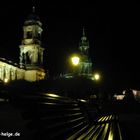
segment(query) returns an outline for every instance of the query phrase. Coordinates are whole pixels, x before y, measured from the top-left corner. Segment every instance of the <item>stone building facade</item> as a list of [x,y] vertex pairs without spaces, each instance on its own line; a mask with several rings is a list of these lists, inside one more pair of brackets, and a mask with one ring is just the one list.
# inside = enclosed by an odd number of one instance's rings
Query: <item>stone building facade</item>
[[23,80],[31,81],[31,82],[45,79],[46,75],[45,71],[43,68],[43,53],[44,49],[42,46],[41,41],[41,37],[43,29],[42,28],[42,24],[40,21],[39,17],[36,15],[34,9],[32,13],[32,14],[29,15],[25,21],[23,27],[23,37],[21,45],[19,46],[20,50],[20,54],[19,58],[20,60],[19,64],[14,63],[5,59],[6,58],[0,58],[0,81],[8,82],[9,81],[22,79]]

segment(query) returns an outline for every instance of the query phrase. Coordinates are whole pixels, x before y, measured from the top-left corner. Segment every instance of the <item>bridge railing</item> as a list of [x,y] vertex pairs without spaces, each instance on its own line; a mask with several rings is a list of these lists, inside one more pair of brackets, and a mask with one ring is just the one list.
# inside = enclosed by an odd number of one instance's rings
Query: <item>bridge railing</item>
[[[50,140],[52,139],[71,140],[94,139],[107,140],[105,139],[112,140],[121,140],[121,134],[118,121],[118,117],[116,115],[112,114],[102,116],[98,116],[98,111],[93,111],[91,115],[91,107],[89,111],[88,103],[81,100],[73,100],[69,98],[60,96],[56,94],[50,93],[42,93],[40,94],[32,94],[20,96],[16,97],[18,98],[13,98],[11,101],[17,109],[19,109],[25,121],[25,125],[31,133],[31,138],[44,139]],[[92,118],[93,114],[93,112],[95,113],[95,117]]]

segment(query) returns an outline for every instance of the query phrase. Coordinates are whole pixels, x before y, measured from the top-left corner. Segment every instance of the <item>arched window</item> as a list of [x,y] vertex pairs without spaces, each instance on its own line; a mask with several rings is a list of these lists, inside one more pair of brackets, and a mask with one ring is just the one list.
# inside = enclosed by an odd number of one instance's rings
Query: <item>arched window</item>
[[29,31],[27,33],[27,39],[31,39],[32,37],[32,33],[33,32]]

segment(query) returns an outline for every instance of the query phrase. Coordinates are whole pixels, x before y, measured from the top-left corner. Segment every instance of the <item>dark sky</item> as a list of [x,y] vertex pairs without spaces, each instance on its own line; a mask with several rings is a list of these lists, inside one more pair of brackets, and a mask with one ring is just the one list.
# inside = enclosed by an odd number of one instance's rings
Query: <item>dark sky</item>
[[[111,87],[115,89],[130,87],[131,88],[140,89],[140,56],[139,49],[140,45],[139,41],[140,35],[139,36],[140,27],[139,29],[140,24],[139,19],[140,15],[139,4],[134,2],[128,3],[121,1],[117,3],[113,2],[101,2],[92,1],[92,4],[88,1],[75,2],[61,1],[58,2],[54,1],[40,1],[35,0],[36,9],[36,13],[40,16],[41,22],[42,20],[44,30],[43,35],[43,46],[46,50],[45,55],[45,60],[46,68],[49,69],[51,75],[56,74],[62,72],[66,69],[66,61],[69,55],[73,52],[78,48],[78,45],[82,32],[83,25],[85,28],[86,34],[89,40],[90,46],[90,56],[92,60],[93,64],[93,69],[97,71],[101,72],[104,86]],[[30,14],[32,10],[33,2],[24,0],[15,0],[11,1],[6,0],[2,3],[0,3],[0,28],[1,26],[0,35],[0,56],[10,59],[14,61],[18,62],[19,52],[18,46],[20,45],[22,38],[22,26],[25,19]]]

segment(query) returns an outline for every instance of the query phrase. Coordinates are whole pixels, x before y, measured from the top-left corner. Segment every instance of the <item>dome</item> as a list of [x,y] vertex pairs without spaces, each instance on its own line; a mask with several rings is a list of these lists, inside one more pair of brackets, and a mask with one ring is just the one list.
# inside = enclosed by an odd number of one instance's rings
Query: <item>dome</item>
[[24,24],[24,25],[28,26],[26,25],[31,25],[35,24],[41,26],[42,26],[42,22],[41,24],[39,16],[33,13],[29,15],[25,21]]
[[38,24],[38,25],[42,26],[42,22],[41,24],[39,16],[35,13],[35,7],[33,5],[33,11],[32,12],[27,18],[24,23],[24,25]]
[[29,15],[26,20],[31,20],[40,21],[40,20],[39,16],[33,13]]

